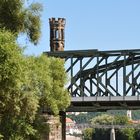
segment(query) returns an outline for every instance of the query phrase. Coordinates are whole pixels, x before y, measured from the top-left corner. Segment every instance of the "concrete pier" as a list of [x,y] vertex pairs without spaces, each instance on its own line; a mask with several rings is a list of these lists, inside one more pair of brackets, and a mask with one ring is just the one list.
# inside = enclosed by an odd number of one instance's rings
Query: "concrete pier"
[[62,129],[62,140],[66,140],[66,112],[60,112],[61,119]]

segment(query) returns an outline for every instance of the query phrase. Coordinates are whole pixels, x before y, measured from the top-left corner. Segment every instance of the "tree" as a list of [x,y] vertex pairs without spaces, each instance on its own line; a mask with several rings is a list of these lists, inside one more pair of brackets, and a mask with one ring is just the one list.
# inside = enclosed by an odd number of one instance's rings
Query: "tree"
[[42,9],[41,5],[38,3],[36,3],[29,5],[26,9],[24,3],[26,1],[22,0],[0,0],[0,28],[4,28],[9,31],[10,31],[18,36],[20,32],[21,33],[26,33],[29,39],[32,43],[37,44],[40,37],[40,28],[41,24],[40,19],[40,13]]
[[[135,140],[135,129],[133,128],[125,128],[123,129],[115,129],[116,137],[117,140],[123,139],[124,140]],[[120,125],[129,125],[129,120],[127,116],[121,115],[123,116],[115,116],[115,122],[114,120],[115,124]]]
[[94,125],[98,124],[101,125],[111,125],[114,121],[114,116],[112,116],[107,114],[103,114],[99,116],[97,116],[91,120],[91,124]]
[[22,139],[26,138],[27,135],[36,133],[35,132],[35,131],[31,125],[31,124],[34,119],[34,117],[39,106],[38,103],[38,96],[32,92],[25,90],[24,89],[24,82],[25,84],[27,80],[26,77],[26,72],[25,70],[26,62],[22,54],[22,51],[18,46],[15,41],[15,36],[13,35],[9,32],[5,31],[1,31],[0,34],[0,131],[3,136],[4,136],[3,140],[12,139],[10,140],[18,139],[22,140]]
[[[128,125],[129,123],[129,118],[128,120],[127,116],[113,116],[105,114],[102,115],[94,117],[91,121],[92,125],[112,125],[110,124],[119,125]],[[127,128],[123,129],[115,129],[116,139],[119,140],[121,139],[126,140],[134,140],[135,138],[135,129],[131,128]],[[104,140],[109,139],[110,135],[110,129],[102,128],[101,129],[95,128],[93,135],[93,139],[97,139],[97,138],[101,140]]]
[[84,128],[83,134],[84,140],[91,140],[93,135],[93,129],[91,128],[86,128],[85,130]]
[[129,120],[127,116],[122,115],[120,116],[119,115],[115,116],[114,120],[115,119],[114,123],[120,125],[124,125],[129,124]]
[[50,61],[50,65],[51,75],[50,75],[52,79],[52,83],[51,96],[52,94],[51,98],[52,100],[51,104],[47,104],[52,108],[53,108],[53,112],[59,113],[59,110],[64,111],[65,111],[66,107],[68,107],[70,104],[70,96],[66,88],[64,88],[64,84],[65,85],[67,81],[67,77],[64,66],[64,60],[63,60],[59,58],[55,59],[57,58],[51,58]]
[[[112,116],[107,114],[103,114],[95,117],[91,120],[91,124],[94,126],[95,125],[112,125],[114,122],[114,116]],[[110,135],[110,129],[102,128],[101,129],[95,128],[93,135],[93,139],[97,139],[104,140],[109,139]]]
[[[63,111],[67,108],[70,103],[70,100],[68,92],[64,87],[66,80],[66,75],[64,67],[64,63],[62,59],[49,58],[43,55],[37,57],[33,56],[27,56],[23,55],[23,51],[20,47],[16,42],[17,37],[22,33],[27,34],[28,38],[32,43],[37,44],[40,36],[40,12],[42,9],[40,4],[36,3],[31,5],[27,7],[24,4],[25,0],[0,0],[0,139],[7,140],[19,140],[40,139],[40,132],[46,132],[49,126],[44,126],[40,114],[42,108],[48,109],[56,115],[58,115],[59,111]],[[43,131],[41,130],[46,129]]]
[[136,140],[140,140],[140,129],[135,129],[135,138]]
[[116,134],[117,140],[123,139],[124,140],[135,140],[135,134],[136,130],[133,128],[125,128],[123,129],[115,131],[118,132]]
[[[32,56],[25,59],[27,59],[27,71],[28,73],[26,74],[29,79],[28,80],[29,82],[25,84],[27,89],[34,90],[35,90],[36,87],[37,94],[39,98],[39,103],[40,107],[46,109],[46,111],[49,110],[51,110],[55,115],[58,114],[60,110],[65,112],[65,108],[70,104],[70,98],[68,91],[64,87],[65,84],[67,79],[64,67],[64,62],[62,59],[56,58],[52,58],[41,55],[43,56],[36,57]],[[31,86],[31,87],[28,86],[32,85]]]
[[58,114],[60,110],[64,110],[70,103],[68,91],[64,87],[66,79],[66,75],[64,69],[63,60],[51,58],[42,55],[37,57],[33,56],[24,56],[22,49],[18,45],[15,40],[16,37],[11,33],[7,31],[3,30],[0,33],[0,136],[3,136],[3,140],[20,140],[29,139],[29,137],[34,136],[38,133],[38,128],[34,127],[35,121],[37,121],[36,117],[38,112],[45,106],[51,110],[54,114]]

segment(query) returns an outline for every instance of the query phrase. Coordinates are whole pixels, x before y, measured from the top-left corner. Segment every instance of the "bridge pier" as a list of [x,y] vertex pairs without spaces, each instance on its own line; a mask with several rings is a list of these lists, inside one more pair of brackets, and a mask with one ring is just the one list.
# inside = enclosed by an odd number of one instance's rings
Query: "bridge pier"
[[60,112],[61,119],[62,129],[61,134],[62,132],[62,140],[66,140],[66,112],[62,111],[64,112]]
[[110,140],[115,140],[115,131],[114,126],[111,130],[110,135]]

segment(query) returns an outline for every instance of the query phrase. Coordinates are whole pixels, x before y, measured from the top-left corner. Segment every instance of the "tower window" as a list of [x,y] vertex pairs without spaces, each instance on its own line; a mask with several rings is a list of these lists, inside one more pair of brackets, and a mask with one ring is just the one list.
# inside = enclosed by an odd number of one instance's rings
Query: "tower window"
[[64,33],[63,29],[61,29],[62,39],[64,39]]
[[55,50],[57,50],[58,52],[59,47],[59,43],[54,44],[56,45]]
[[59,32],[60,31],[56,30],[56,39],[60,38],[59,37]]

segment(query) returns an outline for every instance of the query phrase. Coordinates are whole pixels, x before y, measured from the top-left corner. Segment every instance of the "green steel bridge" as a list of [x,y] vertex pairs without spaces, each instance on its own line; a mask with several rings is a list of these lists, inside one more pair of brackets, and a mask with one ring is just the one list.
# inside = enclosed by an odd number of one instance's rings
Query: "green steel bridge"
[[67,88],[70,93],[71,97],[71,104],[67,111],[72,112],[80,112],[101,111],[105,111],[111,109],[140,109],[140,49],[124,50],[120,50],[100,51],[95,49],[93,50],[78,50],[66,51],[44,52],[49,56],[57,57],[65,59],[65,63],[66,71],[68,74],[70,81],[67,85]]

